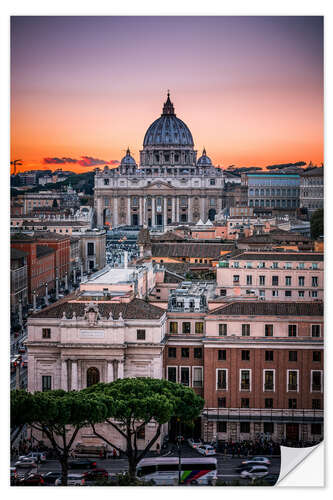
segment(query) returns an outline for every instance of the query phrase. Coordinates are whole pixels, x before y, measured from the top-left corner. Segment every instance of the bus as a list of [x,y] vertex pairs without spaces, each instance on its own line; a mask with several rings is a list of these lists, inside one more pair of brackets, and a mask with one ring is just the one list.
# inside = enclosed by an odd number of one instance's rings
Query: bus
[[[178,485],[179,461],[178,457],[160,457],[156,458],[147,458],[143,459],[138,463],[136,473],[137,477],[146,482],[151,481],[157,485]],[[181,458],[181,484],[186,485],[211,485],[217,477],[217,462],[216,458]]]

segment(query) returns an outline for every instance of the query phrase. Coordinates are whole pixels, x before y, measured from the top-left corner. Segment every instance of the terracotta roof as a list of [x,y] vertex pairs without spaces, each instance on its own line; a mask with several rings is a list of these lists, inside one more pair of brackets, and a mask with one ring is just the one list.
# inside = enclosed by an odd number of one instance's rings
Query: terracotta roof
[[164,278],[164,283],[180,283],[184,281],[184,276],[180,276],[174,273],[167,271],[165,271]]
[[197,242],[175,243],[166,244],[168,243],[152,243],[152,257],[180,257],[203,258],[210,258],[217,259],[221,256],[221,252],[235,249],[233,245],[226,244],[228,245],[195,241]]
[[243,244],[246,243],[254,243],[252,244],[259,243],[257,244],[264,243],[269,243],[284,242],[282,241],[289,242],[311,242],[310,238],[298,233],[294,233],[287,231],[274,230],[269,233],[253,235],[246,238],[240,238],[236,241]]
[[229,259],[238,260],[246,260],[250,261],[253,260],[263,261],[267,260],[272,261],[294,261],[303,262],[307,261],[314,262],[320,262],[324,260],[323,253],[315,253],[311,252],[305,253],[296,252],[292,253],[288,252],[262,252],[258,253],[254,252],[252,253],[245,251],[243,253],[239,251],[232,252],[234,253],[222,257]]
[[153,242],[172,241],[184,241],[184,236],[182,236],[178,234],[171,231],[169,231],[159,236],[152,237],[151,240]]
[[256,315],[265,316],[293,316],[296,321],[298,316],[323,316],[323,311],[324,309],[323,302],[280,302],[276,301],[274,302],[260,301],[256,302],[239,301],[233,302],[223,306],[211,312],[210,315],[217,315],[258,316]]
[[[130,303],[118,303],[96,302],[101,316],[108,318],[111,311],[114,319],[118,319],[120,311],[124,319],[159,319],[165,314],[165,310],[155,306],[143,300],[135,298]],[[32,315],[33,318],[62,318],[64,311],[67,318],[72,318],[74,311],[77,317],[83,317],[85,308],[88,302],[72,302],[66,300],[59,304],[55,304],[46,308],[39,312]]]

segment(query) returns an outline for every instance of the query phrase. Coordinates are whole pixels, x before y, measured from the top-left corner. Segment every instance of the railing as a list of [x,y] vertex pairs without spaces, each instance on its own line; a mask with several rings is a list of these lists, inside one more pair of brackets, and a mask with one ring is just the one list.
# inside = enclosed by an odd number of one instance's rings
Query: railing
[[264,386],[264,390],[267,391],[273,391],[274,389],[274,388],[273,384],[265,384]]
[[297,384],[288,384],[288,391],[297,391]]
[[312,384],[312,391],[321,391],[321,385],[319,384]]

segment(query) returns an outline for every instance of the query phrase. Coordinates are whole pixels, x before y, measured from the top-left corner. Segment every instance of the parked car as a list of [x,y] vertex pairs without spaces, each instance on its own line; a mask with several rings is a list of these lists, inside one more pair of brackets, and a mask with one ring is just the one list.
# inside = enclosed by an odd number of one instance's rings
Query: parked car
[[268,470],[267,466],[263,465],[253,465],[250,469],[246,469],[241,472],[240,475],[243,478],[253,479],[252,480],[259,478],[262,478],[268,475]]
[[10,467],[10,484],[13,485],[17,485],[18,481],[18,476],[16,467]]
[[252,483],[256,486],[271,486],[276,484],[278,480],[279,476],[279,474],[274,474],[270,473],[268,474],[262,478],[255,479]]
[[23,354],[24,353],[26,352],[26,348],[25,346],[21,346],[18,348],[18,352]]
[[44,485],[44,480],[41,474],[38,474],[32,473],[20,479],[18,485],[25,486],[40,486]]
[[99,468],[98,469],[94,469],[83,474],[85,480],[85,484],[87,485],[89,484],[93,484],[97,481],[105,479],[107,480],[109,476],[108,472],[105,469]]
[[48,473],[43,473],[42,476],[46,485],[54,485],[56,480],[61,477],[61,472],[46,472]]
[[22,457],[22,459],[17,461],[15,464],[16,467],[23,468],[31,468],[36,467],[36,458],[28,457]]
[[89,459],[76,459],[74,460],[73,460],[68,463],[68,467],[71,469],[84,469],[82,468],[95,469],[96,467],[96,461]]
[[271,462],[268,458],[261,456],[255,456],[251,458],[241,462],[243,463],[241,464],[245,464],[262,465],[267,465],[267,466],[271,464]]
[[211,456],[216,454],[216,451],[214,447],[210,445],[200,445],[195,448],[197,452],[198,452],[203,455],[207,456]]
[[193,447],[191,448],[195,449],[199,446],[203,445],[202,441],[199,439],[191,438],[190,437],[187,441],[190,447]]
[[21,460],[24,458],[32,458],[36,459],[36,462],[45,462],[46,460],[46,454],[43,452],[31,452],[26,455],[22,456],[19,457],[19,460]]
[[[83,474],[68,474],[67,481],[67,485],[70,486],[83,486],[85,483],[85,479]],[[62,481],[60,476],[55,482],[54,485],[57,486],[61,486]]]

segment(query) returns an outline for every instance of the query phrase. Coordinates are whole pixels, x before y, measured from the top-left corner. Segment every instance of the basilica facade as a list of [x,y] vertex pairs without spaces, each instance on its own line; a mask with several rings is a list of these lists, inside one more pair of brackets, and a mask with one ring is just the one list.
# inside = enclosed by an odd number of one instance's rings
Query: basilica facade
[[122,225],[143,225],[154,228],[162,229],[170,223],[190,223],[200,221],[214,220],[215,216],[222,208],[222,198],[224,186],[224,170],[214,167],[204,148],[201,156],[197,159],[197,152],[194,148],[194,141],[190,130],[184,122],[176,116],[174,106],[168,93],[161,116],[150,125],[144,137],[143,148],[140,152],[140,165],[137,164],[129,149],[117,168],[111,170],[106,165],[103,170],[96,169],[95,179],[94,198],[98,227],[107,225],[113,228]]

